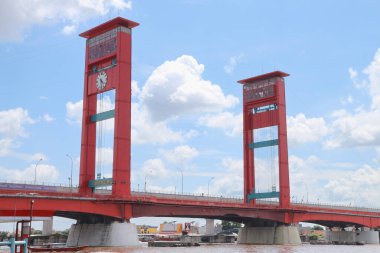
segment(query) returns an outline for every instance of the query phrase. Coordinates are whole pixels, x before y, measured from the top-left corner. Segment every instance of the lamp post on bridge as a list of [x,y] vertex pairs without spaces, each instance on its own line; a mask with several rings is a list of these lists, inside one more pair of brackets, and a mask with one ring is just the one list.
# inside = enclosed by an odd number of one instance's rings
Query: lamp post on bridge
[[72,180],[73,166],[73,161],[72,157],[68,154],[65,155],[69,158],[70,158],[71,162],[71,166],[70,179],[69,177],[70,181],[69,180],[70,183],[70,189],[72,189]]
[[210,183],[214,178],[215,177],[211,177],[208,181],[208,194],[207,194],[209,197],[209,187]]
[[35,171],[34,175],[35,173],[34,178],[34,184],[36,184],[37,176],[37,167],[39,164],[43,159],[41,157],[36,164],[35,167],[34,171],[35,169],[34,173]]

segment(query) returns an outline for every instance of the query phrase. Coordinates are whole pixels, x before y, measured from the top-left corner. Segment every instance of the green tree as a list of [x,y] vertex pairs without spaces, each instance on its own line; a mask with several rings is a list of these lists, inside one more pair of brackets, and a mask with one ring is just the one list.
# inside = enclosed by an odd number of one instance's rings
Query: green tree
[[236,228],[241,228],[241,223],[237,222],[229,221],[222,221],[222,230],[230,230]]
[[322,226],[316,225],[315,224],[312,228],[312,230],[324,230]]

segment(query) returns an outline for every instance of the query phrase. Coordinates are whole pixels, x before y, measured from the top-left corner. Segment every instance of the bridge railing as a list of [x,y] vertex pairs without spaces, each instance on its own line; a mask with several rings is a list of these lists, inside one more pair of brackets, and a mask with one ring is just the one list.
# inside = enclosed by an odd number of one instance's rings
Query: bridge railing
[[243,198],[234,196],[212,195],[207,195],[200,193],[185,193],[165,191],[144,191],[133,189],[132,191],[132,195],[138,197],[152,196],[157,198],[177,200],[182,200],[201,201],[216,202],[239,203],[243,203]]
[[61,193],[66,193],[71,192],[73,193],[78,192],[78,186],[76,185],[71,186],[67,184],[57,183],[49,183],[43,182],[45,183],[36,182],[36,183],[28,181],[15,180],[9,181],[11,180],[5,180],[7,181],[0,182],[0,189],[15,190],[23,192],[38,191],[43,191]]
[[[132,189],[132,196],[145,197],[149,196],[158,198],[176,200],[205,201],[209,202],[230,203],[241,204],[245,202],[241,196],[209,195],[202,193],[185,193],[165,191],[154,191],[150,190],[146,191],[141,191],[141,189]],[[69,184],[59,183],[34,182],[29,181],[15,180],[6,180],[0,183],[0,189],[17,190],[21,192],[39,191],[56,192],[57,194],[62,193],[78,193],[78,185],[72,185],[71,188]],[[302,201],[292,201],[291,205],[295,207],[314,207],[320,209],[334,209],[380,213],[380,209],[370,207],[354,206],[342,204],[331,204],[319,202],[306,202]],[[257,204],[268,205],[279,205],[279,201],[267,200],[257,200]],[[103,189],[96,189],[95,193],[99,194],[110,195],[112,190],[105,188]]]

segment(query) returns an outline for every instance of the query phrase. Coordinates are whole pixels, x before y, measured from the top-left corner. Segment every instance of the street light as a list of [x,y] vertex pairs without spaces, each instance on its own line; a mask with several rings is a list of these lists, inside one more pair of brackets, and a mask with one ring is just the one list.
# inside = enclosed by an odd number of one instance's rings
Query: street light
[[183,185],[184,181],[183,176],[183,170],[181,169],[176,169],[179,170],[181,173],[181,193],[183,196]]
[[39,163],[44,159],[40,158],[36,164],[35,167],[35,173],[34,180],[34,184],[36,184],[37,174],[37,167]]
[[72,157],[68,154],[65,155],[69,158],[70,158],[71,162],[71,168],[70,179],[69,177],[70,181],[70,190],[72,187],[72,180],[73,166],[73,161]]
[[208,184],[208,197],[209,195],[209,188],[210,182],[215,178],[213,177],[209,179]]
[[[30,225],[29,232],[29,238],[30,238],[32,227],[33,212],[33,208],[34,200],[32,199],[30,203],[30,218],[29,227]],[[26,247],[25,245],[24,247]],[[17,238],[17,235],[16,236]]]

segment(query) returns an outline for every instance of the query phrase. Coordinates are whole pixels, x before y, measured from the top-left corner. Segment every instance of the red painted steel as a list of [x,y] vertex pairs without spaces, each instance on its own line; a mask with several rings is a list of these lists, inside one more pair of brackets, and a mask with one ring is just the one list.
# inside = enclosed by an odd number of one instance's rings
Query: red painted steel
[[29,195],[17,195],[9,191],[7,194],[3,193],[0,196],[0,216],[16,217],[19,216],[29,216],[30,212],[30,201],[34,199],[33,214],[34,217],[46,217],[56,215],[73,218],[79,218],[83,215],[98,215],[110,217],[121,220],[127,220],[133,217],[142,217],[146,216],[161,217],[181,217],[204,218],[211,218],[227,220],[246,221],[253,219],[260,219],[276,221],[287,224],[302,222],[311,222],[332,227],[340,225],[356,225],[374,228],[380,227],[380,211],[365,211],[354,209],[335,208],[333,207],[292,204],[288,208],[284,208],[279,205],[272,202],[262,203],[257,202],[255,206],[248,205],[242,201],[230,201],[223,199],[202,197],[182,196],[168,198],[168,197],[162,194],[155,195],[142,193],[136,194],[132,194],[130,199],[116,199],[110,196],[104,195],[96,195],[92,198],[88,198],[80,197],[79,194],[72,194],[64,193],[60,196],[47,196],[40,194],[31,196]]
[[[90,120],[91,115],[97,114],[97,95],[111,89],[115,89],[114,144],[113,169],[113,177],[112,196],[117,197],[130,197],[130,162],[131,140],[131,38],[132,28],[137,26],[138,23],[122,18],[118,17],[85,32],[79,35],[87,39],[85,69],[83,108],[82,133],[81,156],[79,186],[81,196],[88,196],[92,195],[92,189],[88,187],[88,182],[95,179],[96,137],[96,123]],[[107,83],[103,89],[100,89],[95,85],[100,71],[94,71],[93,68],[100,69],[106,73],[107,77]],[[106,32],[114,31],[115,28],[120,28],[115,35]]]
[[[245,201],[247,201],[247,195],[251,193],[255,192],[255,180],[254,149],[250,149],[249,144],[254,142],[253,130],[278,125],[279,184],[280,200],[281,207],[285,208],[289,207],[290,200],[288,157],[286,118],[285,90],[284,83],[284,79],[288,74],[280,71],[276,71],[262,75],[253,77],[238,81],[239,83],[243,84],[243,115],[244,157],[244,193]],[[269,111],[254,114],[252,111],[257,108],[271,105],[275,105],[277,109]],[[255,204],[253,199],[252,205]]]
[[[244,201],[202,196],[184,196],[134,192],[130,192],[130,147],[131,113],[131,33],[118,31],[115,42],[106,42],[105,46],[111,48],[116,44],[115,50],[109,53],[98,46],[90,50],[88,42],[86,47],[83,110],[82,137],[79,189],[38,186],[22,188],[20,184],[2,184],[0,191],[0,216],[17,217],[21,216],[28,217],[31,212],[31,200],[34,200],[33,209],[33,217],[61,216],[80,219],[86,216],[105,216],[121,220],[127,220],[133,217],[156,216],[214,218],[228,220],[247,221],[251,219],[272,220],[287,224],[308,221],[329,226],[351,224],[375,228],[380,227],[380,211],[366,211],[350,208],[336,208],[327,206],[291,204],[289,196],[289,179],[286,122],[286,109],[284,79],[288,74],[279,71],[273,72],[239,81],[245,90],[243,110],[244,152]],[[90,121],[90,116],[96,114],[97,94],[110,89],[116,89],[114,152],[114,165],[113,172],[114,184],[110,195],[93,193],[88,186],[88,181],[95,178],[96,124]],[[246,196],[255,189],[254,152],[247,147],[254,141],[253,130],[271,125],[278,125],[280,193],[280,203],[254,201],[246,204]],[[139,24],[122,18],[116,18],[81,34],[89,40],[119,26],[131,29]],[[92,73],[94,64],[99,68],[104,68],[108,76],[108,86],[99,91],[96,86],[97,73]],[[276,110],[254,114],[251,109],[276,103]],[[259,83],[258,87],[253,87],[252,83]]]

